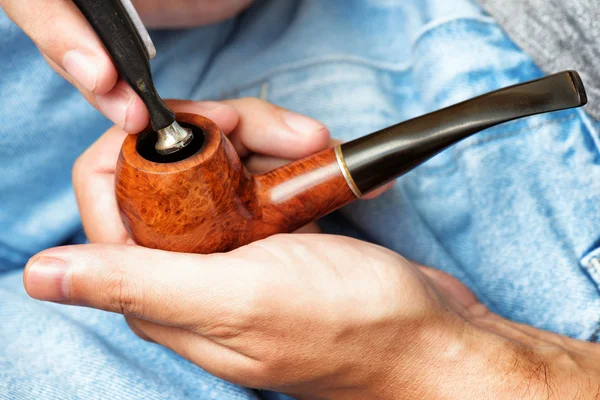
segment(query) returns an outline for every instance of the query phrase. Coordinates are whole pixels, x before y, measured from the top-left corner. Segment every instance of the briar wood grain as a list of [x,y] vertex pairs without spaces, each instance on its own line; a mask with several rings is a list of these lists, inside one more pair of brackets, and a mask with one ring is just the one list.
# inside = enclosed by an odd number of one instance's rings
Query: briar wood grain
[[204,133],[204,145],[198,153],[182,161],[165,164],[151,162],[142,157],[136,149],[137,137],[132,135],[125,140],[117,166],[116,195],[122,218],[133,239],[142,246],[170,251],[200,253],[226,252],[277,233],[291,232],[343,206],[356,199],[346,182],[338,164],[334,150],[330,149],[282,167],[264,175],[253,176],[246,170],[229,141],[212,121],[198,115],[180,114],[177,121],[198,126]]

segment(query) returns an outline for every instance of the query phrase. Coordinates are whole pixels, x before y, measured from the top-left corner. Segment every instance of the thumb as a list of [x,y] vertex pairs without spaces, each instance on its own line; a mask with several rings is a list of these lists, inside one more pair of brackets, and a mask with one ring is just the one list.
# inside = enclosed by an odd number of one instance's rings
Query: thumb
[[243,311],[252,295],[252,276],[256,274],[250,263],[240,264],[241,259],[231,261],[225,255],[197,255],[166,252],[128,245],[84,245],[62,247],[44,251],[31,259],[24,272],[24,286],[29,295],[38,300],[90,307],[171,326],[201,326],[217,319],[225,313],[237,314]]

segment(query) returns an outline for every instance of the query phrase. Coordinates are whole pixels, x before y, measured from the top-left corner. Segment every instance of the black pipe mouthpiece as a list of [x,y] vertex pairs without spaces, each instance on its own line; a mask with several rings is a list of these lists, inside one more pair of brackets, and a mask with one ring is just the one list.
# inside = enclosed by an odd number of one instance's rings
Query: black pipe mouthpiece
[[566,71],[540,79],[498,90],[414,119],[404,122],[342,145],[341,150],[348,170],[360,194],[365,194],[408,172],[451,146],[468,137],[491,127],[517,119],[538,114],[584,106],[587,102],[586,90],[578,73],[574,71]]

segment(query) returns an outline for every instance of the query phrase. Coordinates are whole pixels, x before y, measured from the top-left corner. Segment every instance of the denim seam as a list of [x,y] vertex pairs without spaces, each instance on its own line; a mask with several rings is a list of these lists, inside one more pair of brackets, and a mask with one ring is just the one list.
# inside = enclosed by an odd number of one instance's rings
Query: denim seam
[[225,93],[234,93],[247,90],[257,85],[269,80],[278,75],[295,70],[321,65],[342,63],[371,68],[381,71],[390,72],[404,72],[409,70],[413,66],[412,62],[396,63],[392,63],[376,62],[359,57],[342,54],[334,54],[329,56],[309,58],[301,61],[280,66],[269,71],[252,80],[231,89],[225,91]]
[[[592,259],[587,262],[587,265],[581,265],[584,271],[600,291],[598,284],[599,280],[598,279],[600,272],[596,266],[589,264],[592,264],[593,259],[598,259],[597,257],[593,257]],[[596,327],[594,331],[587,340],[593,342],[597,342],[600,338],[600,320],[596,323]]]
[[203,82],[210,71],[209,67],[214,61],[218,56],[219,52],[225,48],[235,35],[236,32],[239,28],[239,19],[235,18],[223,23],[223,29],[227,30],[227,24],[232,28],[228,30],[226,35],[223,37],[221,42],[215,42],[214,48],[210,49],[208,53],[209,55],[208,59],[204,66],[198,75],[196,82],[192,87],[200,87]]
[[[555,123],[560,123],[569,121],[574,119],[578,116],[576,114],[572,114],[567,117],[547,119],[543,122],[523,128],[515,129],[499,133],[480,139],[476,139],[472,142],[461,146],[459,145],[454,149],[452,154],[457,158],[459,157],[467,151],[473,148],[479,147],[479,146],[519,135],[526,131],[530,131]],[[422,170],[429,172],[448,174],[454,173],[458,168],[455,162],[451,165],[443,166],[435,166],[429,167],[425,164],[418,168]]]
[[269,82],[265,82],[261,85],[259,98],[264,101],[267,101],[270,87],[269,86]]
[[[600,272],[597,264],[600,264],[600,248],[596,247],[589,251],[584,256],[580,258],[579,265],[581,270],[585,273],[588,278],[595,286],[600,294]],[[589,340],[598,341],[600,338],[600,320],[598,320],[597,328],[594,333]]]
[[473,16],[463,16],[458,15],[454,16],[450,16],[445,18],[437,19],[433,21],[429,22],[420,28],[416,35],[411,44],[411,48],[417,46],[421,39],[425,37],[428,33],[436,29],[448,24],[461,21],[471,21],[480,22],[489,25],[497,27],[497,23],[494,19],[490,17],[480,16],[479,17]]
[[[387,72],[407,72],[413,65],[413,61],[399,62],[379,62],[356,56],[341,54],[326,55],[328,56],[310,58],[296,62],[280,66],[262,74],[258,77],[224,92],[232,95],[237,92],[246,90],[261,83],[269,80],[278,75],[304,68],[327,64],[345,63],[372,68],[376,70]],[[464,20],[470,20],[488,24],[494,25],[493,19],[486,17],[464,16],[456,16],[441,20],[437,20],[436,23],[430,23],[429,29],[422,29],[412,42],[411,49],[429,31],[444,24]]]
[[580,107],[577,111],[583,123],[595,144],[599,153],[600,151],[600,138],[598,130],[594,124],[591,120],[596,120],[592,116],[583,110]]
[[600,338],[600,320],[596,325],[596,327],[594,331],[591,336],[586,340],[589,342],[598,342],[598,341]]

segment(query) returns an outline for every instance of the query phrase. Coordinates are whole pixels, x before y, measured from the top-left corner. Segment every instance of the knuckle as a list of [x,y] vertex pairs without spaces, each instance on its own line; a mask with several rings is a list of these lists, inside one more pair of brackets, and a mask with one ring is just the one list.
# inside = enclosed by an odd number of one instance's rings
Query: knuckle
[[269,318],[265,305],[264,296],[259,297],[250,295],[240,295],[238,301],[232,302],[226,307],[224,307],[219,315],[215,315],[210,321],[203,320],[200,330],[202,334],[217,340],[221,340],[225,341],[234,340],[249,334],[259,334],[260,326],[266,322]]
[[120,268],[115,266],[104,280],[100,289],[107,296],[106,301],[107,307],[110,311],[117,312],[126,316],[140,316],[139,299],[139,294],[133,280],[125,271]]
[[232,340],[250,332],[255,331],[258,322],[261,318],[257,311],[259,308],[253,307],[250,303],[244,306],[232,306],[224,309],[221,315],[216,316],[210,321],[204,321],[202,329],[203,335],[222,340]]
[[218,321],[214,321],[204,325],[202,329],[202,334],[213,339],[226,340],[232,340],[237,338],[247,331],[243,320],[234,318],[229,318],[225,319],[222,319]]

